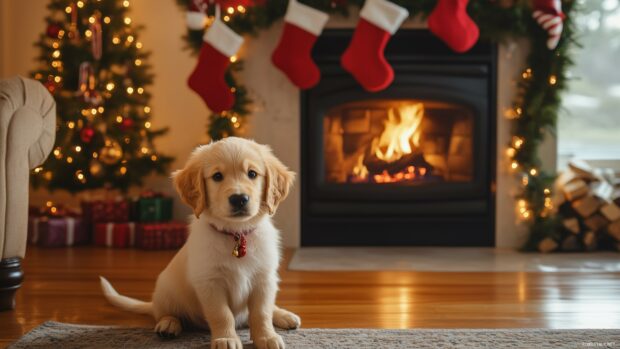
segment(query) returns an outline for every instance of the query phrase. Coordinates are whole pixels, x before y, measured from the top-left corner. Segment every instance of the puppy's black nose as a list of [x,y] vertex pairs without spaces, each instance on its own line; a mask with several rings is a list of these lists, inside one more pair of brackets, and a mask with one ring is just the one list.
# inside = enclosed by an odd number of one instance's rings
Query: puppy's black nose
[[245,194],[234,194],[229,197],[229,202],[232,207],[237,210],[243,209],[245,206],[249,201],[249,196]]

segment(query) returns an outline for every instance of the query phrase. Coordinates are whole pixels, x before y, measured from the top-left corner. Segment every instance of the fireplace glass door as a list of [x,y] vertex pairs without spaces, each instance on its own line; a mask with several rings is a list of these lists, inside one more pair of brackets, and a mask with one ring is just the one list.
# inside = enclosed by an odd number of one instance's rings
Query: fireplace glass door
[[465,54],[456,54],[426,30],[398,30],[384,52],[395,72],[394,81],[383,91],[367,92],[340,64],[340,57],[350,41],[351,30],[325,30],[313,49],[313,57],[321,71],[321,80],[316,86],[301,93],[301,246],[333,245],[420,245],[493,246],[495,201],[494,192],[496,119],[496,47],[488,43],[480,43]]
[[323,124],[324,178],[327,183],[388,185],[395,186],[409,186],[430,185],[448,182],[471,182],[473,177],[473,111],[465,105],[441,101],[406,99],[380,99],[345,103],[332,108],[324,115]]

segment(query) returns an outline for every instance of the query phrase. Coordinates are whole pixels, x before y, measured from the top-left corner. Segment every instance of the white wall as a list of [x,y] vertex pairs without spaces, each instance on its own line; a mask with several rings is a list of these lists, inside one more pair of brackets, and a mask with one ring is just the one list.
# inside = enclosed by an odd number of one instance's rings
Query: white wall
[[[154,126],[170,126],[170,133],[156,142],[157,147],[177,158],[171,169],[180,168],[191,151],[197,144],[206,141],[205,124],[208,113],[201,99],[186,87],[186,80],[195,65],[195,58],[182,48],[186,44],[180,39],[185,31],[184,16],[173,1],[157,1],[131,0],[132,18],[135,24],[144,24],[146,28],[139,37],[145,48],[153,53],[149,61],[154,67],[156,79],[150,90],[153,95],[152,104]],[[246,60],[246,67],[239,78],[247,86],[255,103],[246,134],[260,142],[271,144],[275,152],[292,170],[299,172],[300,160],[299,127],[299,93],[270,62],[271,53],[277,44],[282,25],[278,23],[271,28],[260,32],[257,37],[248,37],[239,55]],[[498,118],[497,232],[497,246],[518,246],[525,238],[525,230],[517,228],[515,214],[513,196],[516,192],[515,180],[508,170],[503,151],[509,139],[509,126],[502,116],[504,109],[511,107],[516,85],[514,78],[518,76],[522,68],[525,54],[523,43],[510,43],[500,48]],[[17,74],[26,75],[35,65],[34,61],[37,51],[32,45],[45,29],[46,0],[0,0],[0,78]],[[300,226],[300,191],[297,185],[289,197],[281,206],[275,219],[282,232],[285,246],[298,246]],[[174,194],[169,179],[162,177],[151,177],[147,182],[148,187]],[[357,20],[355,10],[351,18],[331,18],[328,27],[353,27]],[[51,196],[40,190],[31,194],[31,202],[40,204]],[[54,201],[77,202],[77,198],[65,193],[57,192],[53,194]],[[177,199],[175,210],[179,219],[191,212],[182,206]],[[404,23],[406,28],[425,26],[421,21],[411,20]],[[548,149],[554,149],[553,141]]]

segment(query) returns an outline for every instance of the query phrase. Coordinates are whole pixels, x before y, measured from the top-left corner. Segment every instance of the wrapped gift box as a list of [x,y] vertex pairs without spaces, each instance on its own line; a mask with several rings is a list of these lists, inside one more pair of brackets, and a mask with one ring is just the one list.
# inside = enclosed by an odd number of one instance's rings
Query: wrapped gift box
[[95,223],[94,228],[94,243],[98,246],[102,246],[120,248],[126,248],[134,246],[135,242],[136,232],[135,223],[131,222],[118,223],[114,222],[108,222],[106,223]]
[[28,242],[35,245],[50,247],[60,247],[80,245],[89,243],[89,233],[86,225],[82,218],[78,217],[58,217],[36,216],[30,216],[28,226]]
[[130,206],[128,200],[97,200],[93,201],[85,201],[81,203],[83,216],[89,223],[112,222],[118,223],[123,222],[128,222],[130,219]]
[[143,193],[138,199],[133,202],[132,217],[135,220],[141,222],[166,222],[172,220],[172,210],[173,202],[172,198],[159,193],[149,192],[147,193]]
[[187,239],[188,233],[187,224],[179,222],[159,222],[157,223],[142,223],[138,224],[136,238],[136,247],[149,250],[166,249],[176,249],[181,247]]

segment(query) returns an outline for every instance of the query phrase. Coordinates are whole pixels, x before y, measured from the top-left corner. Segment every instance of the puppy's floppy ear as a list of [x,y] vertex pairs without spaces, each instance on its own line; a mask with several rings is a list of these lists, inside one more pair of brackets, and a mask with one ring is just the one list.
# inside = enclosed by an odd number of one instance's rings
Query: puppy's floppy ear
[[198,218],[202,212],[207,208],[207,197],[206,184],[203,175],[202,167],[199,162],[193,161],[195,162],[190,161],[185,167],[184,169],[175,171],[172,175],[174,185],[183,202],[192,208],[195,215]]
[[261,151],[266,169],[265,180],[265,188],[264,201],[270,215],[274,214],[280,202],[284,200],[293,184],[295,177],[295,173],[291,171],[278,159],[274,156],[271,149],[267,146],[261,145]]

